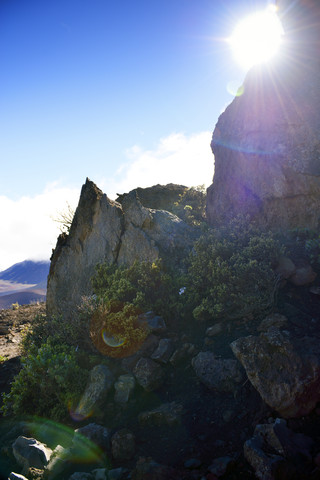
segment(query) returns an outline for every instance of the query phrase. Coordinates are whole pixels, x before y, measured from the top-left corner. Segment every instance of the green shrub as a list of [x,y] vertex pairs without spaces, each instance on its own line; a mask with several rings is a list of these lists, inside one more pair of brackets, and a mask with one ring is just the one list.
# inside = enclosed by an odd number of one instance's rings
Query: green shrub
[[189,258],[189,267],[186,279],[186,290],[184,295],[187,303],[187,309],[192,310],[194,318],[201,320],[250,317],[262,315],[274,305],[275,297],[278,286],[277,277],[272,268],[283,251],[272,234],[260,231],[243,218],[238,218],[219,230],[212,231],[201,237],[195,244],[194,249]]
[[174,203],[172,210],[172,214],[173,213],[190,225],[194,226],[198,226],[205,222],[206,217],[205,213],[206,201],[206,196],[204,184],[196,187],[192,187],[185,191],[185,193],[180,195],[180,197],[178,201]]
[[18,374],[14,379],[9,393],[3,395],[3,404],[0,410],[6,415],[10,414],[21,415],[35,415],[42,416],[56,420],[62,420],[68,417],[68,410],[77,404],[86,384],[88,376],[88,371],[78,366],[76,350],[72,347],[65,345],[52,345],[49,340],[38,349],[34,346],[27,356],[22,361],[22,368]]
[[34,346],[38,348],[50,339],[51,344],[65,344],[70,346],[79,347],[89,351],[92,348],[90,340],[88,316],[80,311],[66,322],[59,316],[49,317],[45,315],[37,315],[29,328],[24,331],[22,343],[23,354],[27,355],[28,353]]
[[126,267],[119,267],[112,265],[102,264],[97,266],[95,275],[92,280],[93,289],[99,300],[106,304],[111,301],[119,301],[123,303],[129,303],[145,312],[151,310],[167,319],[169,319],[176,315],[179,308],[179,277],[172,272],[166,271],[160,261],[152,263],[148,262],[135,262],[132,266]]

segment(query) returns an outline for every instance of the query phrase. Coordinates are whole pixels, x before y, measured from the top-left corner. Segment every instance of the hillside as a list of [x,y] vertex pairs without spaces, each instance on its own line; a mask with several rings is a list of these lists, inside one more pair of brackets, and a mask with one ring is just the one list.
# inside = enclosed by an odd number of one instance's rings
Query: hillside
[[22,262],[17,263],[5,270],[0,273],[0,280],[10,281],[11,283],[31,284],[35,285],[44,282],[46,282],[49,271],[50,263],[49,261],[35,261],[27,260]]
[[49,270],[50,262],[44,261],[39,262],[27,260],[26,261],[17,263],[0,273],[0,310],[10,308],[12,304],[18,303],[19,305],[23,305],[32,303],[45,301],[46,297],[47,277]]

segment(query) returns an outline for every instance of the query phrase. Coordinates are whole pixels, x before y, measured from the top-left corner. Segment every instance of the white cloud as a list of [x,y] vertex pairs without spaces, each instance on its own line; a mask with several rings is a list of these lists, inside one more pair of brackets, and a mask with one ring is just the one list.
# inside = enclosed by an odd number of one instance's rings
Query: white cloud
[[[179,133],[172,134],[165,138],[161,139],[154,150],[144,150],[136,144],[126,152],[127,160],[124,164],[120,165],[113,178],[97,180],[98,186],[111,198],[115,199],[117,193],[127,192],[139,186],[146,187],[158,184],[176,183],[188,186],[208,185],[212,182],[214,159],[210,148],[211,132],[201,132],[189,136]],[[35,196],[25,196],[15,201],[5,196],[0,196],[0,224],[2,228],[2,234],[0,238],[0,272],[15,263],[28,259],[48,260],[55,245],[59,233],[59,226],[53,219],[59,217],[59,213],[66,212],[68,202],[72,208],[76,208],[80,193],[80,189],[72,188],[63,188],[57,183],[52,183],[41,193]]]
[[59,224],[52,219],[59,217],[59,213],[67,210],[67,202],[74,208],[76,207],[80,193],[78,189],[61,188],[56,184],[50,184],[42,193],[35,196],[25,196],[15,201],[5,196],[0,196],[0,223],[2,227],[2,234],[0,237],[0,272],[13,264],[27,259],[42,260],[48,260],[51,255],[52,247],[54,249],[59,232]]
[[137,144],[125,152],[129,161],[119,167],[113,179],[102,180],[99,186],[107,193],[109,197],[114,199],[117,193],[122,193],[127,192],[137,187],[148,187],[157,184],[166,184],[171,183],[182,184],[188,186],[195,186],[204,184],[208,186],[212,183],[214,159],[210,148],[211,132],[201,132],[189,136],[179,133],[174,133],[160,140],[158,144],[154,150],[144,150],[140,147]]

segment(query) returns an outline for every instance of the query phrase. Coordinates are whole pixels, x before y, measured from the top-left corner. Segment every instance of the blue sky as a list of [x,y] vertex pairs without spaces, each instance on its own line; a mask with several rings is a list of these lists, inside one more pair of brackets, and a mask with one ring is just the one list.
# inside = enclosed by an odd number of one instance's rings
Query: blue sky
[[[81,186],[87,176],[94,181],[111,197],[135,187],[170,182],[188,184],[211,183],[214,159],[210,151],[210,137],[219,115],[232,100],[230,85],[240,85],[245,73],[234,61],[226,40],[240,18],[256,9],[264,8],[268,1],[170,0],[0,0],[0,153],[1,165],[0,188],[0,217],[2,232],[0,244],[0,270],[26,258],[48,258],[55,243],[57,232],[52,217],[67,201],[76,205]],[[39,232],[40,222],[45,232]]]

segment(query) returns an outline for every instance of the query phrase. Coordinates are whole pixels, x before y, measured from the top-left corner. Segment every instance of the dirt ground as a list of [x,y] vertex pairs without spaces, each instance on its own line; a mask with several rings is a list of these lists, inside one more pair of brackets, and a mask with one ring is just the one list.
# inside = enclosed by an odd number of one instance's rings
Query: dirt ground
[[46,308],[45,303],[40,303],[38,304],[24,305],[20,306],[16,309],[0,310],[0,393],[7,392],[10,388],[10,383],[17,372],[18,372],[20,364],[20,346],[23,330],[29,326],[37,315],[44,314]]

